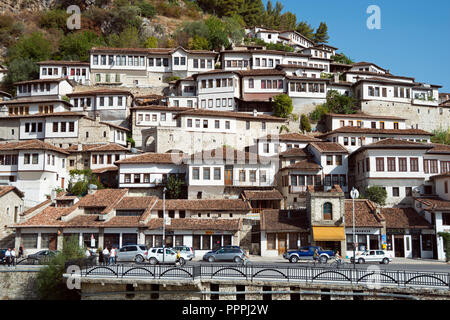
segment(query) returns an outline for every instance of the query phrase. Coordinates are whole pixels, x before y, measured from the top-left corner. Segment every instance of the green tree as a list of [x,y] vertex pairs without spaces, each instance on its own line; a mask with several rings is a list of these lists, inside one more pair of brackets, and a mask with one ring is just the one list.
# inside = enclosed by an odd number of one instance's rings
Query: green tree
[[78,237],[73,236],[68,240],[64,240],[62,251],[56,254],[56,256],[49,261],[47,266],[43,267],[39,272],[37,276],[37,287],[39,294],[41,300],[72,300],[80,298],[78,290],[69,290],[67,286],[66,279],[62,277],[65,272],[66,262],[76,259],[82,259],[84,256],[84,250],[79,246]]
[[284,118],[288,118],[288,116],[292,113],[293,109],[292,99],[286,94],[282,94],[275,96],[273,100],[273,111],[275,116]]
[[130,26],[125,29],[118,35],[116,34],[112,34],[108,36],[107,41],[108,45],[112,47],[131,48],[135,48],[142,47],[138,29],[132,26]]
[[192,50],[208,50],[210,45],[207,39],[206,38],[195,35],[194,37],[189,39],[188,46],[189,49]]
[[60,10],[56,9],[58,10],[51,10],[45,11],[40,14],[38,18],[38,23],[41,28],[52,29],[50,28],[65,30],[63,31],[67,31],[67,19],[70,15],[64,10]]
[[240,13],[241,9],[244,5],[244,0],[222,0],[220,2],[219,11],[220,9],[219,16],[232,16]]
[[243,6],[240,11],[240,14],[243,18],[245,22],[246,26],[252,27],[260,24],[264,11],[264,6],[262,2],[262,0],[245,0]]
[[353,60],[348,57],[344,54],[343,53],[339,53],[331,57],[335,62],[346,64],[353,64],[354,62]]
[[321,22],[314,35],[314,42],[319,43],[327,43],[329,39],[328,30],[328,28],[325,22]]
[[296,28],[297,23],[297,19],[296,15],[288,11],[288,12],[285,13],[281,15],[281,19],[279,29],[282,30],[295,30]]
[[152,36],[150,37],[149,37],[145,40],[143,45],[144,45],[145,48],[157,48],[158,46],[158,39],[156,37]]
[[370,186],[372,187],[367,187],[365,190],[365,196],[370,200],[376,203],[381,206],[384,206],[386,201],[387,195],[387,193],[385,189],[380,186]]
[[70,176],[69,184],[67,190],[70,193],[77,196],[83,196],[88,193],[88,189],[90,184],[96,185],[98,189],[104,189],[103,185],[99,182],[98,178],[94,175],[90,169],[84,170],[72,170],[69,172]]
[[315,39],[314,38],[314,28],[310,27],[312,26],[306,23],[308,22],[302,21],[297,24],[296,31],[303,35],[311,40]]
[[145,1],[140,1],[137,5],[141,11],[141,15],[146,18],[151,19],[155,17],[157,13],[157,11],[155,7],[150,3]]
[[33,60],[29,58],[22,59],[20,58],[14,58],[8,65],[8,70],[6,75],[3,81],[3,85],[8,92],[14,95],[15,93],[14,82],[24,81],[32,79],[37,79],[39,76],[39,68]]
[[431,140],[434,144],[435,143],[450,145],[450,128],[449,128],[446,130],[445,130],[441,128],[433,131],[433,137],[432,135]]
[[105,45],[103,38],[98,36],[96,33],[90,30],[85,30],[71,33],[61,39],[59,43],[59,54],[63,60],[72,60],[89,61],[89,51],[92,47]]
[[304,114],[301,115],[300,123],[302,132],[311,132],[311,125],[308,117]]
[[232,43],[241,43],[245,35],[245,33],[244,29],[245,23],[241,16],[237,15],[232,15],[234,16],[222,18],[225,26],[224,26],[228,36]]
[[327,105],[325,105],[327,104],[317,105],[314,111],[310,113],[309,117],[313,122],[317,122],[321,120],[322,120],[324,115],[330,112],[330,111]]
[[182,194],[182,188],[184,185],[184,181],[180,179],[173,175],[169,175],[169,176],[166,183],[167,193],[167,198],[170,199],[179,199]]
[[340,94],[337,90],[330,90],[327,94],[327,100],[326,105],[329,111],[333,113],[344,114],[355,114],[358,110],[357,102],[355,98]]
[[25,35],[18,40],[15,45],[11,46],[8,50],[7,54],[8,60],[12,60],[17,58],[24,59],[30,59],[36,62],[49,59],[55,51],[53,46],[43,33],[39,32],[33,32],[33,33]]
[[210,44],[210,49],[215,50],[219,50],[223,47],[227,48],[230,44],[228,38],[228,31],[226,28],[226,24],[217,17],[212,16],[205,20],[205,24],[208,29],[208,36],[207,38]]

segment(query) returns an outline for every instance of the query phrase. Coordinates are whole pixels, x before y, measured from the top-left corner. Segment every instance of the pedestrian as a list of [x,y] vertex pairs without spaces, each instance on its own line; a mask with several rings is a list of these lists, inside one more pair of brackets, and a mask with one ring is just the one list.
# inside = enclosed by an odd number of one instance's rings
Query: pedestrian
[[103,256],[104,264],[107,265],[108,265],[109,261],[109,255],[110,255],[109,251],[107,247],[105,247],[105,249],[103,251]]
[[116,251],[114,247],[112,247],[111,250],[109,260],[109,264],[111,265],[115,264],[115,259]]
[[317,249],[315,249],[313,256],[314,263],[316,263],[319,259],[319,254]]
[[85,254],[86,258],[89,258],[91,256],[91,252],[90,252],[89,248],[86,248],[86,250]]
[[16,256],[15,248],[14,247],[11,251],[11,262],[14,267],[16,262],[16,260],[15,262]]
[[8,267],[10,267],[11,261],[11,250],[9,247],[7,251],[5,251],[5,255],[6,261],[8,265]]
[[119,247],[115,247],[115,250],[114,263],[117,264],[118,248]]
[[23,256],[23,246],[22,244],[19,248],[19,258],[22,258]]

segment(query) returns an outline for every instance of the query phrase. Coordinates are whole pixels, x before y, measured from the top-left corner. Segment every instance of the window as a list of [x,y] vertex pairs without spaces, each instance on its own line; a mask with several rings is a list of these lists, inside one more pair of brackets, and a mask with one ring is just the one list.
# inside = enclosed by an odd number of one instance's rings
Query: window
[[249,88],[254,88],[254,80],[255,79],[251,78],[249,80]]
[[393,187],[392,190],[393,197],[399,197],[399,187]]
[[344,137],[344,144],[346,147],[349,143],[349,141],[348,137]]
[[276,234],[274,233],[268,233],[267,236],[267,249],[270,250],[275,250],[276,248]]
[[32,248],[36,249],[37,248],[38,234],[22,234],[22,239],[23,247],[28,249]]
[[239,173],[239,181],[241,182],[245,182],[246,180],[246,171],[244,170],[240,170]]
[[214,180],[220,180],[221,178],[221,168],[214,168]]
[[351,146],[355,146],[356,144],[356,138],[355,137],[351,137]]
[[376,171],[379,172],[383,172],[384,170],[384,158],[376,158]]
[[327,155],[326,157],[326,161],[327,165],[333,165],[333,156],[331,155]]
[[388,171],[391,172],[395,172],[396,170],[396,163],[395,158],[388,157],[387,160]]
[[407,197],[411,197],[412,195],[412,187],[405,187],[405,196]]
[[446,226],[450,225],[450,212],[443,212],[442,215],[442,224],[444,225],[448,225]]
[[226,129],[230,129],[230,121],[225,121],[225,127]]
[[210,168],[203,168],[203,180],[210,180]]
[[432,159],[434,160],[429,160],[430,166],[430,173],[438,173],[438,160]]
[[328,202],[323,205],[323,220],[332,220],[332,204]]
[[32,154],[32,164],[38,164],[38,154]]
[[399,129],[399,123],[398,122],[394,122],[393,126],[394,124],[394,129],[397,130]]
[[418,158],[410,158],[410,171],[414,172],[418,172],[419,170],[418,162]]
[[382,121],[380,121],[380,129],[385,129],[385,123]]
[[433,249],[433,235],[429,234],[423,234],[421,235],[422,239],[422,250],[425,251],[432,251]]
[[335,157],[336,165],[341,166],[342,164],[342,155],[336,155]]
[[256,182],[256,170],[250,170],[249,175],[250,182]]
[[192,170],[193,175],[192,179],[195,180],[199,180],[199,175],[200,169],[198,168],[193,168],[193,172]]
[[260,183],[266,183],[267,181],[267,174],[265,170],[261,170],[260,173],[259,180],[260,178]]
[[407,158],[399,158],[399,171],[402,172],[406,172],[407,170]]

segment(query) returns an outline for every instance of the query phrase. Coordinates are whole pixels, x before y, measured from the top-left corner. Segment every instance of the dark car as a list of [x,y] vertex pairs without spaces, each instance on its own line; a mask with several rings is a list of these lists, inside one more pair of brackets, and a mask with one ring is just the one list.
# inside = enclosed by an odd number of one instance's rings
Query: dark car
[[233,247],[229,246],[227,247],[222,247],[215,251],[210,251],[206,253],[203,257],[203,260],[206,261],[212,262],[219,261],[232,261],[237,262],[235,263],[241,262],[248,258],[247,254],[243,250],[238,247]]
[[319,260],[320,263],[326,263],[330,258],[334,256],[334,251],[330,250],[324,250],[320,247],[316,246],[307,246],[299,248],[298,250],[290,250],[283,254],[283,258],[288,260],[292,263],[296,263],[300,260],[313,260],[315,250],[318,250]]
[[5,252],[9,249],[0,249],[0,262],[1,264],[5,264],[6,263]]
[[28,255],[27,260],[27,262],[34,264],[45,263],[47,262],[56,255],[56,254],[60,252],[57,250],[42,250],[33,254]]

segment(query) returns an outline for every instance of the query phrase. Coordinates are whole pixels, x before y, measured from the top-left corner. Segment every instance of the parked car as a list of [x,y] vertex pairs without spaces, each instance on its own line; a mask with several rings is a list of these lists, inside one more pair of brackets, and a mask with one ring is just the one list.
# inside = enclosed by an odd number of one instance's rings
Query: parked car
[[233,261],[237,263],[249,258],[245,251],[238,247],[222,247],[217,250],[210,251],[208,252],[203,256],[203,260],[206,261],[212,262],[219,261]]
[[[163,248],[161,247],[157,247],[153,248],[150,248],[146,257],[147,260],[153,265],[161,263],[164,261],[165,264],[171,264],[176,262],[176,255],[177,257],[176,251],[171,248],[164,248],[165,252],[165,253],[163,258]],[[181,251],[180,253],[181,257],[180,258],[181,264],[184,264],[185,260],[181,254]]]
[[176,251],[180,251],[180,255],[187,261],[191,261],[195,256],[195,252],[193,248],[192,247],[184,246],[176,246],[172,248]]
[[[367,250],[359,254],[358,252],[356,255],[356,262],[360,264],[362,264],[366,262],[378,262],[381,264],[387,264],[392,261],[392,256],[387,254],[382,250]],[[352,257],[350,258],[351,262],[353,263],[354,258]]]
[[287,259],[292,263],[296,263],[301,260],[313,260],[314,253],[317,248],[319,256],[319,263],[327,263],[328,259],[334,256],[334,252],[331,250],[324,250],[318,246],[306,246],[300,248],[297,250],[289,250],[283,254],[283,258]]
[[145,261],[148,251],[148,249],[146,245],[127,245],[120,248],[117,254],[117,262],[122,261],[134,261],[140,263]]
[[27,260],[31,263],[45,263],[47,262],[56,255],[56,254],[60,252],[57,250],[42,250],[33,254],[28,255]]

